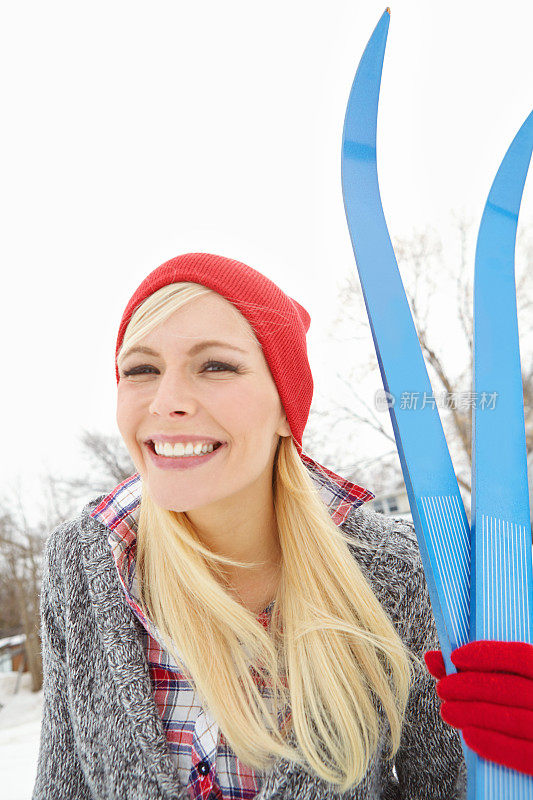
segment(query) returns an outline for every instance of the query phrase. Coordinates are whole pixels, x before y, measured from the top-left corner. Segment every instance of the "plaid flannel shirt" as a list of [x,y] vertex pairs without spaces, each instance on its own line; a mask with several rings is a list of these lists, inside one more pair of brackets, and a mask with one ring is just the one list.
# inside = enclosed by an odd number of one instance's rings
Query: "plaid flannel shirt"
[[[136,617],[151,677],[154,699],[162,719],[170,751],[177,764],[181,780],[188,787],[191,800],[247,800],[256,796],[261,786],[262,775],[244,764],[238,759],[225,739],[214,718],[202,707],[196,692],[184,676],[179,666],[167,650],[154,623],[144,615],[139,602],[139,588],[136,576],[136,534],[142,485],[140,474],[135,473],[117,486],[100,502],[90,515],[109,528],[108,542],[115,560],[118,575],[127,602]],[[341,525],[352,509],[375,497],[371,492],[337,475],[302,453],[302,458],[335,524]],[[273,601],[256,617],[264,626],[268,627]],[[259,684],[257,673],[252,671],[261,693],[267,703],[269,695],[264,684]]]

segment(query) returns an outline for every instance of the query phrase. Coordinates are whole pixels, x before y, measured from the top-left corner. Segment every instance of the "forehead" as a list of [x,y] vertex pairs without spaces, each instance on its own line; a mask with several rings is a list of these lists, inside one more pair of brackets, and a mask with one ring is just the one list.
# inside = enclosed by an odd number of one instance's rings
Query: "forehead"
[[211,293],[194,299],[172,313],[168,318],[144,338],[154,338],[169,337],[189,343],[196,339],[221,339],[248,349],[257,348],[257,344],[254,332],[247,319],[225,298],[217,294]]

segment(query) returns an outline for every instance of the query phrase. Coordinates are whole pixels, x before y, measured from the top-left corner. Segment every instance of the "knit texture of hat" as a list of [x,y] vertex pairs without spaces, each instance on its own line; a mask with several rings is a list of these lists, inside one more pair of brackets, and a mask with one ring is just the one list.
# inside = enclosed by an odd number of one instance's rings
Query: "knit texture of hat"
[[302,436],[309,414],[313,392],[313,379],[307,355],[306,334],[309,328],[311,319],[304,307],[287,295],[273,282],[257,271],[241,262],[221,256],[205,253],[188,253],[169,260],[151,272],[142,282],[128,302],[119,327],[115,357],[116,378],[119,383],[118,356],[128,324],[133,314],[146,298],[164,286],[182,281],[200,284],[215,291],[233,304],[248,321],[257,336],[278,391],[298,452],[302,453]]

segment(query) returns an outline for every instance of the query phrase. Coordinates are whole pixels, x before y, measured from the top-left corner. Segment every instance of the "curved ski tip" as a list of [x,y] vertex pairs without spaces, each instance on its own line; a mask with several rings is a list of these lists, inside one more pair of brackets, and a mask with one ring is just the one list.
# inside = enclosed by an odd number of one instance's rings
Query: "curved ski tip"
[[391,12],[389,7],[386,8],[386,13],[390,14],[389,15],[389,17]]

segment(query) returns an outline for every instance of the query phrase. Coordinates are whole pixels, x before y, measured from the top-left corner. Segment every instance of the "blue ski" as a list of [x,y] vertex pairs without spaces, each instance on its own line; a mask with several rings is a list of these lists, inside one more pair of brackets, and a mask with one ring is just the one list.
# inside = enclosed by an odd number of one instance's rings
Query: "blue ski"
[[[533,642],[533,593],[532,550],[522,378],[519,344],[514,266],[514,256],[519,210],[533,147],[533,112],[531,112],[510,145],[493,182],[481,220],[476,249],[474,289],[474,386],[472,468],[472,562],[471,639]],[[504,798],[533,798],[533,778],[483,759],[469,751],[469,793],[471,797],[493,800]]]
[[[389,409],[441,646],[448,674],[456,671],[449,657],[451,650],[469,642],[470,572],[470,529],[414,324],[398,268],[383,212],[377,174],[376,147],[377,116],[382,67],[389,22],[388,8],[375,29],[362,56],[352,87],[345,115],[342,148],[342,187],[347,220],[384,388],[394,399]],[[416,408],[403,401],[417,393],[419,402]]]

